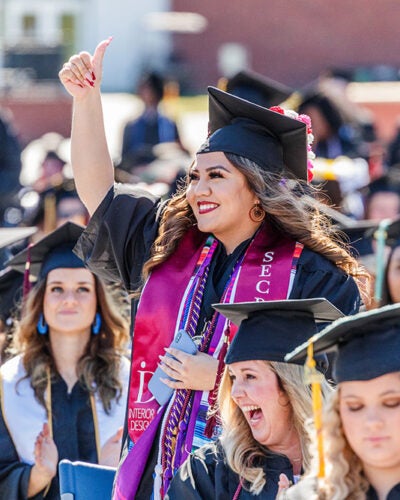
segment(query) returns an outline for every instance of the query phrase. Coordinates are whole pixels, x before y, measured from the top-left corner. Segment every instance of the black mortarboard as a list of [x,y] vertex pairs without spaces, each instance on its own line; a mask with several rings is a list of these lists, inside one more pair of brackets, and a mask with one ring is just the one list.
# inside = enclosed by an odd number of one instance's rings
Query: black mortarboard
[[18,272],[8,267],[0,272],[0,319],[6,322],[13,316],[14,311],[17,311],[18,305],[22,298],[23,276]]
[[27,261],[30,261],[30,274],[36,277],[43,278],[50,271],[57,268],[75,268],[84,267],[83,263],[72,251],[73,248],[82,232],[84,227],[71,222],[67,222],[51,233],[46,236],[35,244],[19,253],[8,262],[9,266],[19,272],[24,273]]
[[333,368],[333,376],[338,383],[346,381],[361,380],[369,380],[393,372],[400,371],[400,304],[393,304],[336,320],[333,323],[285,356],[285,361],[294,362],[304,358],[309,345],[313,344],[314,353],[328,352],[332,350],[337,350]]
[[327,300],[323,298],[285,300],[262,302],[252,302],[212,305],[215,309],[239,326],[238,330],[229,348],[225,361],[228,364],[240,361],[258,360],[277,361],[283,362],[285,354],[292,348],[309,337],[317,332],[316,322],[321,321],[325,322],[332,321],[343,315],[340,311]]
[[288,98],[293,92],[293,90],[285,85],[253,71],[246,70],[242,70],[227,80],[226,88],[226,92],[230,93],[248,101],[252,102],[264,107],[268,107],[280,104]]
[[367,185],[360,189],[360,192],[368,198],[379,192],[392,192],[400,195],[400,168],[392,167],[388,172],[372,181]]
[[300,121],[277,112],[268,109],[213,87],[209,87],[209,136],[207,140],[198,150],[197,154],[219,151],[226,153],[233,153],[247,158],[255,162],[266,171],[281,173],[286,169],[286,175],[291,174],[300,179],[307,180],[307,134],[306,125]]
[[340,235],[346,244],[350,245],[350,250],[355,258],[362,260],[362,259],[373,254],[372,241],[375,230],[377,226],[376,222],[369,220],[355,220],[348,217],[346,221],[343,220],[337,223],[336,227],[339,231],[339,237]]
[[10,258],[15,254],[17,250],[14,250],[15,243],[22,242],[28,238],[37,231],[37,227],[5,227],[0,229],[0,269],[4,268]]

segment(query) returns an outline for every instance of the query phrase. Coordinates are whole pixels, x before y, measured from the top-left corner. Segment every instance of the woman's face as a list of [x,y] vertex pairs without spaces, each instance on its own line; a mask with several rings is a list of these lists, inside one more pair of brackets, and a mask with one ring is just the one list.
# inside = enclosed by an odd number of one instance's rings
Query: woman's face
[[400,211],[400,198],[398,194],[393,192],[375,192],[370,198],[367,203],[366,212],[366,219],[370,220],[379,221],[388,218],[395,218],[399,215]]
[[48,273],[43,303],[43,313],[51,334],[57,332],[65,334],[89,332],[95,316],[97,305],[95,282],[94,276],[89,270],[82,268],[71,269],[61,268],[52,270]]
[[257,197],[250,189],[244,175],[230,163],[222,152],[211,152],[197,155],[197,159],[190,171],[190,182],[187,189],[186,198],[191,207],[196,218],[199,231],[214,234],[225,246],[228,253],[232,252],[241,242],[251,237],[261,223],[252,222],[248,213],[257,201]]
[[292,407],[286,394],[280,389],[277,376],[265,361],[256,360],[232,363],[227,368],[232,382],[231,397],[243,413],[255,440],[264,445],[273,451],[283,451],[284,447],[297,435],[292,422]]
[[389,291],[389,294],[393,303],[400,303],[400,245],[393,250],[391,255],[390,260],[388,267],[387,274],[387,283]]
[[363,463],[366,472],[371,469],[398,469],[397,477],[400,477],[400,372],[384,375],[368,381],[353,381],[340,383],[340,402],[339,409],[345,435],[351,447]]

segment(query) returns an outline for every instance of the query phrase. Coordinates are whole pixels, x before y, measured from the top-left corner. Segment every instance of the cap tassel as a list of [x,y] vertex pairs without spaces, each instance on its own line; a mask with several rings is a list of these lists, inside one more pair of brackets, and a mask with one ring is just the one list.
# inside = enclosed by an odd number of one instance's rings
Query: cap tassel
[[385,248],[387,237],[387,230],[392,221],[391,219],[385,219],[380,221],[379,225],[374,235],[377,242],[376,255],[376,272],[374,292],[374,300],[377,307],[381,305],[383,289],[384,278],[385,272]]
[[229,324],[224,333],[224,341],[220,352],[218,356],[218,364],[216,380],[214,387],[209,393],[208,401],[209,405],[209,416],[208,416],[204,432],[204,435],[209,438],[212,438],[213,433],[214,429],[217,424],[217,417],[216,406],[218,391],[222,376],[225,364],[224,362],[225,358],[228,348],[229,343],[230,329]]
[[322,429],[322,398],[321,383],[323,379],[323,375],[316,370],[316,362],[313,355],[313,344],[311,341],[307,349],[307,358],[305,366],[305,379],[306,383],[311,385],[314,423],[317,441],[318,461],[318,478],[323,478],[325,475],[324,452]]
[[26,261],[25,266],[23,281],[23,299],[25,299],[29,292],[31,288],[30,276],[31,256],[31,248],[33,245],[31,242],[27,247],[27,257]]

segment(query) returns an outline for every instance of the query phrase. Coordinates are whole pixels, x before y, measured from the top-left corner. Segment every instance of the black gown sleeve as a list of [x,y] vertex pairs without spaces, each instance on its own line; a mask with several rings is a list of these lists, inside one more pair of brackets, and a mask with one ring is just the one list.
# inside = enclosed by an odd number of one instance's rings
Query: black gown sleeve
[[[8,431],[1,411],[0,412],[0,500],[26,500],[28,490],[31,467],[31,465],[20,462],[13,442]],[[44,496],[40,493],[34,497],[31,497],[31,500],[40,500]]]
[[74,250],[91,271],[107,281],[122,281],[129,292],[136,289],[140,283],[142,268],[149,255],[150,250],[158,232],[158,220],[161,208],[161,204],[157,198],[145,191],[128,184],[115,184],[107,194],[93,215],[87,227],[78,241]]
[[289,298],[292,299],[313,298],[322,297],[326,298],[342,312],[346,315],[351,315],[357,313],[361,304],[361,297],[356,283],[353,278],[340,269],[333,263],[329,261],[324,257],[306,248],[304,248],[298,262],[296,274],[291,292]]

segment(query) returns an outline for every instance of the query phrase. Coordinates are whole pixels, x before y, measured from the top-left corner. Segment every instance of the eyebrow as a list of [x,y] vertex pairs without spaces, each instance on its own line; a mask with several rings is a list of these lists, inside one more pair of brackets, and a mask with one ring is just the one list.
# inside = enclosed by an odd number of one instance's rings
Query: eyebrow
[[[390,389],[386,391],[379,394],[378,397],[383,397],[389,395],[398,395],[400,394],[400,390]],[[358,398],[362,399],[364,397],[359,395],[353,394],[349,394],[347,395],[341,395],[342,399]]]
[[[215,165],[213,166],[208,167],[204,170],[207,172],[211,171],[215,169],[221,169],[229,173],[230,171],[225,166],[221,165]],[[198,168],[194,166],[191,170],[192,171],[198,171]]]
[[[58,280],[53,280],[55,281],[48,281],[46,285],[63,284],[66,282]],[[89,281],[80,281],[76,283],[80,285],[84,284],[89,285],[93,285],[93,283]]]
[[[250,371],[256,373],[258,372],[257,369],[256,369],[249,367],[244,367],[246,368],[241,368],[238,370],[236,370],[236,371],[241,373]],[[230,374],[234,373],[232,372],[234,371],[228,368],[228,373]]]

